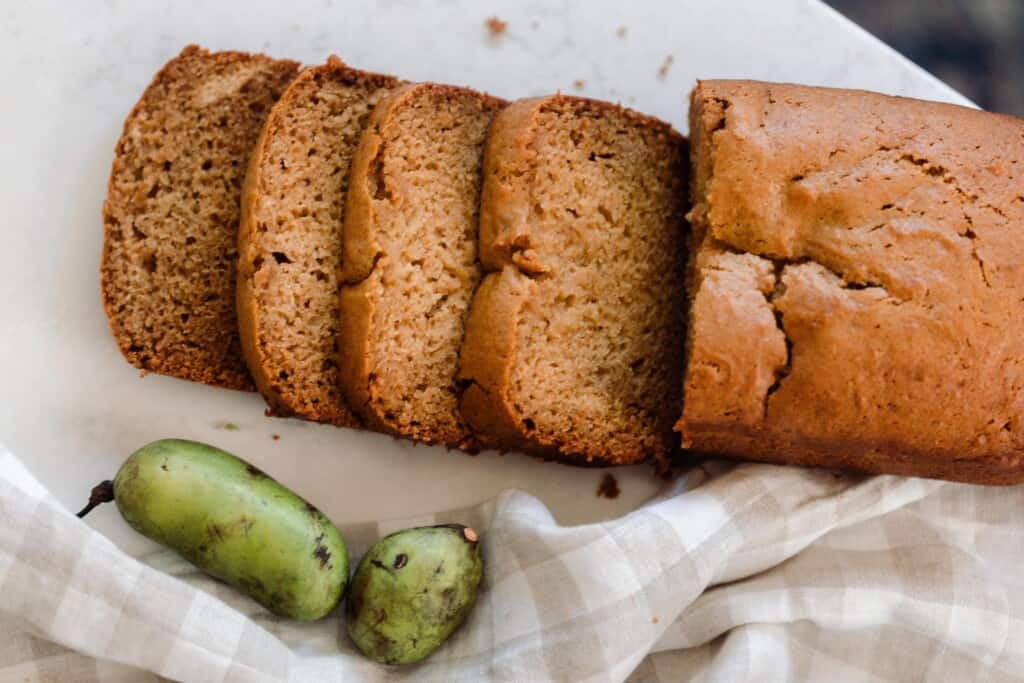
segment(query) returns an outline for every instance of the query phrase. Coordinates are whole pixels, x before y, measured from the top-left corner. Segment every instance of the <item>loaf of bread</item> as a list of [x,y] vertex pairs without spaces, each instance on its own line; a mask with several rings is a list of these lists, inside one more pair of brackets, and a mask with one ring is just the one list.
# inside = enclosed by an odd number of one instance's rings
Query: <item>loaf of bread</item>
[[350,402],[372,428],[422,441],[465,447],[471,446],[471,436],[458,411],[457,361],[470,301],[482,273],[476,256],[483,145],[492,119],[504,102],[468,89],[426,83],[403,86],[376,107],[360,142],[352,165],[344,231],[340,349],[342,386]]
[[297,77],[270,112],[251,158],[242,197],[237,294],[238,319],[244,357],[260,392],[276,415],[292,415],[340,426],[356,426],[360,422],[342,397],[338,381],[339,300],[343,211],[352,156],[369,114],[397,83],[395,78],[354,70],[332,56],[325,65],[308,68]]
[[682,420],[678,424],[685,448],[747,459],[997,484],[1024,482],[1024,251],[1019,233],[1024,227],[1024,120],[959,107],[851,91],[738,81],[704,81],[693,91],[691,108],[693,261],[689,272],[690,308]]
[[515,102],[496,117],[487,142],[480,224],[480,259],[487,273],[474,298],[461,355],[461,377],[466,386],[461,405],[465,417],[488,445],[526,451],[570,462],[615,465],[665,458],[679,443],[671,428],[678,415],[684,309],[686,143],[684,138],[663,123],[604,102],[557,95]]
[[143,370],[235,389],[253,388],[242,358],[235,315],[234,294],[239,197],[248,158],[267,113],[299,69],[295,62],[235,52],[209,52],[190,45],[160,70],[128,116],[116,148],[103,211],[104,239],[101,267],[102,296],[112,333],[127,361]]

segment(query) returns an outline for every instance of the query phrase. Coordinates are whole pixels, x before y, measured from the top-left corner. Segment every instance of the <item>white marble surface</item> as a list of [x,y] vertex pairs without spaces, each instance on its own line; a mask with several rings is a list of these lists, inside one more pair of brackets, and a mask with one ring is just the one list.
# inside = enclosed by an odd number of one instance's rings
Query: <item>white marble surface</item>
[[[486,2],[463,0],[354,2],[323,0],[204,2],[108,1],[107,2],[5,2],[0,10],[0,182],[4,270],[0,290],[0,437],[70,508],[82,503],[93,483],[112,474],[129,451],[154,438],[177,435],[212,442],[248,457],[343,522],[414,515],[445,507],[475,503],[507,487],[520,487],[540,497],[567,523],[616,516],[651,495],[658,486],[645,467],[616,471],[623,493],[615,502],[594,497],[601,472],[540,463],[522,456],[485,454],[473,459],[437,448],[417,447],[381,436],[264,417],[260,398],[155,376],[142,379],[121,358],[109,335],[99,301],[97,270],[101,240],[100,211],[112,149],[123,118],[156,69],[188,42],[224,49],[261,50],[314,63],[335,52],[355,66],[420,78],[469,85],[509,98],[561,90],[616,100],[684,127],[686,95],[696,77],[740,77],[857,87],[954,102],[962,98],[820,4],[806,0]],[[131,551],[146,547],[109,511],[91,517],[92,522]],[[492,15],[509,23],[503,36],[490,37],[483,24]],[[664,79],[657,72],[669,54],[674,59]],[[225,431],[223,422],[238,424],[239,431]]]

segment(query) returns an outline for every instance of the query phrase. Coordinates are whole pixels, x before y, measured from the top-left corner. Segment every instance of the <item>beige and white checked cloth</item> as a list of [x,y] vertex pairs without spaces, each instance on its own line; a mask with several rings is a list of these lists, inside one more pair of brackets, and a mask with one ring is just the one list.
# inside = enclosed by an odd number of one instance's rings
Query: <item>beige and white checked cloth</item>
[[573,527],[559,527],[539,500],[510,490],[488,504],[431,518],[344,528],[355,559],[377,536],[406,525],[458,519],[484,530],[486,574],[478,604],[467,622],[439,652],[420,665],[392,669],[373,664],[352,650],[338,613],[312,625],[277,620],[250,600],[207,578],[167,550],[133,559],[54,501],[13,455],[0,450],[0,681],[102,682],[171,679],[185,681],[730,681],[1010,681],[1024,677],[1024,488],[985,488],[892,477],[861,477],[762,465],[707,464],[693,470],[657,499],[616,521]]

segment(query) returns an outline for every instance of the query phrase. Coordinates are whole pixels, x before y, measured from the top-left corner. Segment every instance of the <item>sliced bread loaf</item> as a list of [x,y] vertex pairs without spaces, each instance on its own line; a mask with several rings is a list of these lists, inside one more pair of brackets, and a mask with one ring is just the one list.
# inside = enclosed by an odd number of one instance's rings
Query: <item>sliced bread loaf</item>
[[253,388],[242,358],[235,315],[234,290],[240,191],[249,155],[266,115],[298,70],[298,63],[236,52],[209,52],[190,45],[160,70],[128,116],[116,148],[103,211],[104,239],[101,267],[102,296],[112,333],[128,361],[143,370],[236,389]]
[[339,334],[338,299],[344,203],[352,157],[365,123],[374,106],[398,83],[394,78],[350,69],[334,56],[324,65],[307,69],[298,76],[271,111],[251,158],[243,195],[239,250],[237,304],[243,352],[254,380],[274,413],[345,426],[355,426],[359,421],[345,402],[338,385],[337,357]]
[[480,257],[487,274],[474,297],[461,356],[461,378],[468,383],[460,405],[470,425],[504,449],[521,449],[565,460],[597,464],[624,464],[665,457],[675,446],[671,428],[677,416],[682,353],[687,151],[685,139],[666,124],[607,103],[558,95],[513,103],[496,117],[487,143],[480,225]]
[[422,441],[467,447],[470,435],[458,411],[457,365],[469,303],[480,276],[476,244],[483,149],[489,125],[504,102],[468,89],[432,84],[415,84],[402,87],[377,106],[362,137],[352,165],[344,229],[343,272],[345,283],[341,298],[341,382],[351,405],[375,428]]

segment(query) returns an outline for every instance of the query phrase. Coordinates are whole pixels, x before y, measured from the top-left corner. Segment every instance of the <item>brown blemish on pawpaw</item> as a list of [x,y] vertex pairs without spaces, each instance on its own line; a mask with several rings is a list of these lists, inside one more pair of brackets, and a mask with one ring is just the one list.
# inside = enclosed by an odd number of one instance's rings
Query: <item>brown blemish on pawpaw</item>
[[238,585],[244,592],[250,595],[260,595],[264,594],[264,587],[262,582],[259,578],[251,576],[246,576],[238,578]]
[[325,533],[320,533],[315,540],[317,545],[313,553],[313,557],[319,560],[320,569],[327,567],[331,557],[331,555],[328,549],[323,543],[325,537]]
[[320,545],[316,549],[312,555],[319,560],[320,567],[322,568],[326,567],[331,557],[331,555],[326,546]]

